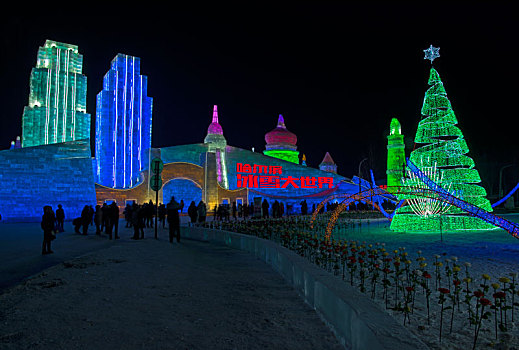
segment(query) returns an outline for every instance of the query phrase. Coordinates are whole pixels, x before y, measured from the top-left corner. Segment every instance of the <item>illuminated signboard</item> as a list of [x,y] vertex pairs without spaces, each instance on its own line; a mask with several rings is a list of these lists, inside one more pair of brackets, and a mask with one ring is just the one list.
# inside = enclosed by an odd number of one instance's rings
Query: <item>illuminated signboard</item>
[[295,177],[289,176],[283,177],[282,166],[253,165],[247,164],[237,163],[236,172],[237,170],[237,188],[286,188],[290,186],[293,188],[312,189],[323,188],[326,184],[328,188],[333,188],[333,177],[308,177],[310,176]]

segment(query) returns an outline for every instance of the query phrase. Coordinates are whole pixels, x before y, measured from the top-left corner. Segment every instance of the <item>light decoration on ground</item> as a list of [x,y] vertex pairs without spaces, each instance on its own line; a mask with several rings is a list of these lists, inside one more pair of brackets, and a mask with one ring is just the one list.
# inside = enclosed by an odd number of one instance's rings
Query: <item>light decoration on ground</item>
[[[431,87],[426,92],[421,113],[423,117],[418,126],[415,139],[415,149],[410,156],[410,161],[418,166],[421,171],[432,168],[436,165],[439,179],[437,185],[454,193],[465,201],[484,211],[491,212],[492,208],[490,202],[485,198],[486,192],[482,186],[478,185],[481,180],[473,159],[466,155],[469,151],[467,144],[461,131],[457,126],[457,120],[438,72],[431,67],[428,83]],[[397,212],[391,224],[391,229],[398,232],[413,231],[448,231],[490,229],[492,226],[475,217],[471,216],[459,206],[451,206],[441,214],[424,216],[416,215],[411,205],[403,205]],[[414,186],[416,178],[409,178],[404,181],[403,186]],[[426,51],[426,59],[438,58],[437,51],[431,50],[429,55]],[[403,199],[404,195],[398,198]]]
[[86,113],[86,102],[87,78],[82,73],[83,56],[79,54],[77,46],[54,41],[46,40],[44,46],[39,48],[36,67],[32,69],[30,79],[30,88],[29,103],[24,110],[22,120],[22,147],[28,147],[86,139],[90,139],[90,114]]
[[148,168],[149,152],[151,145],[152,119],[152,98],[147,96],[147,77],[140,74],[140,58],[119,53],[111,62],[111,67],[104,77],[103,84],[103,89],[97,96],[95,154],[96,152],[96,181],[102,185],[114,188],[131,188],[138,183],[141,170]]
[[[428,190],[428,186],[414,173],[411,170],[407,169],[408,175],[408,179],[405,185],[411,190],[410,192],[414,195],[410,195],[407,201],[415,214],[424,217],[439,215],[446,212],[450,208],[451,204],[447,202],[428,197],[417,196],[416,193],[422,193]],[[433,181],[437,183],[443,183],[443,173],[439,172],[435,163],[433,167],[426,167],[422,165],[421,169],[425,174],[428,177]],[[451,184],[447,182],[447,188],[444,189],[448,192],[450,191]]]

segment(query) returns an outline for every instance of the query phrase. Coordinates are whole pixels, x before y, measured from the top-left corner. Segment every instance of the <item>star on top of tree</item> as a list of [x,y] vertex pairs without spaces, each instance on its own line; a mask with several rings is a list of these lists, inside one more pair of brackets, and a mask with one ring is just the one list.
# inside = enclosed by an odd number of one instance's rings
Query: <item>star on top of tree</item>
[[440,48],[433,47],[431,44],[430,47],[428,49],[424,50],[425,55],[424,59],[427,59],[431,61],[431,65],[435,58],[441,57],[440,56],[439,51]]

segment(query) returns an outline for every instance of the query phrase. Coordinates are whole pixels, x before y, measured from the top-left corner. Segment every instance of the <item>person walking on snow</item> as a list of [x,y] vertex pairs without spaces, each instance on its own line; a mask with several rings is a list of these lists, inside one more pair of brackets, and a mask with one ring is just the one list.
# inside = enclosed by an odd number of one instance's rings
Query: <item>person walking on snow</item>
[[170,201],[167,205],[167,218],[169,226],[169,239],[170,243],[173,243],[173,238],[176,232],[177,243],[181,242],[180,241],[180,222],[178,210],[180,209],[180,203],[176,202],[174,196],[172,196]]

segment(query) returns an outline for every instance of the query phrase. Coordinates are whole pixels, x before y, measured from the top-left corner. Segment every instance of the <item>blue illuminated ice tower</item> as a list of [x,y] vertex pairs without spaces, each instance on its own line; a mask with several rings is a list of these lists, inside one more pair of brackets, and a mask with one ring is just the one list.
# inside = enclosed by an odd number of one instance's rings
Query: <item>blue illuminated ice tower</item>
[[90,114],[86,113],[87,77],[82,74],[83,56],[79,54],[77,46],[50,40],[46,40],[44,45],[38,49],[36,66],[32,69],[30,79],[30,90],[28,106],[24,108],[22,120],[22,147],[28,147],[65,142],[90,138]]
[[114,188],[131,188],[138,183],[141,170],[148,168],[152,126],[152,98],[147,96],[147,77],[140,74],[140,58],[123,54],[119,54],[111,61],[111,67],[104,77],[103,84],[103,89],[97,96],[96,123],[96,140],[95,144],[96,158],[96,181],[102,185]]

